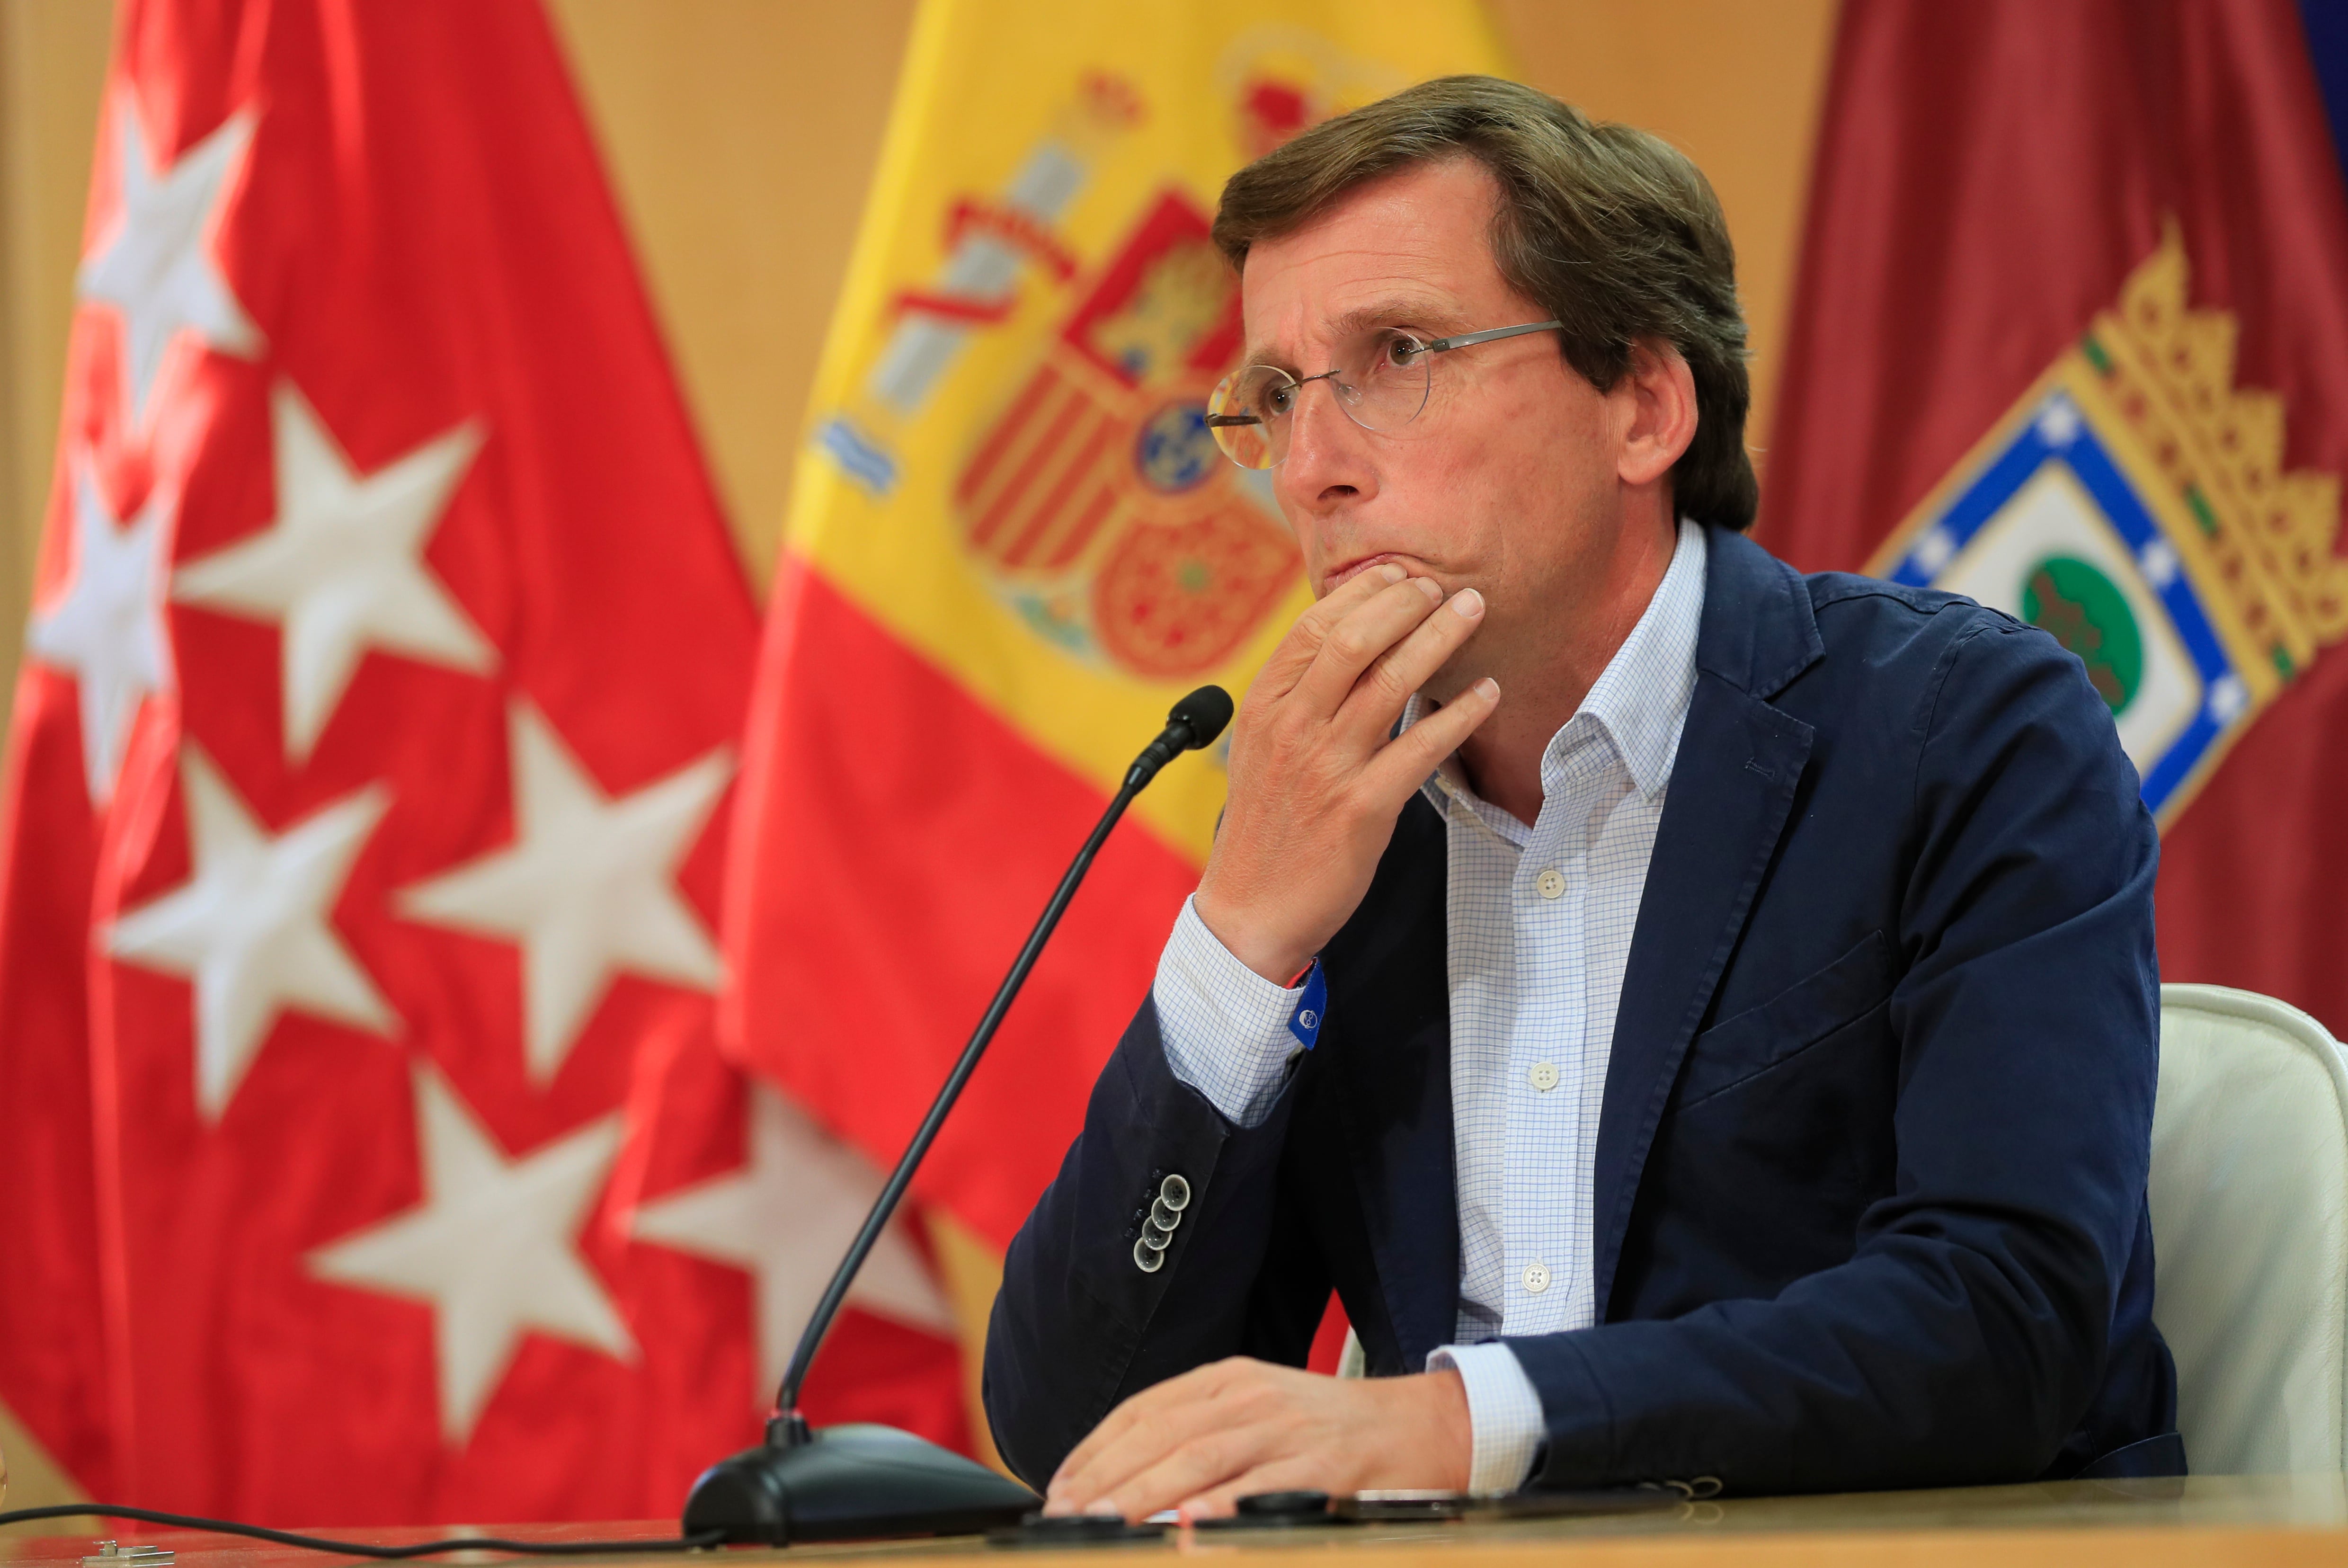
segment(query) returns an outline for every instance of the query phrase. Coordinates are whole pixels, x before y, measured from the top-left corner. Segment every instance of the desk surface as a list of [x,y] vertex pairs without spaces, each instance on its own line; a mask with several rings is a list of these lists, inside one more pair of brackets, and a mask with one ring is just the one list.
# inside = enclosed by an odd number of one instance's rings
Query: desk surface
[[[1640,1514],[1498,1522],[1366,1525],[1303,1532],[1174,1532],[1162,1541],[1074,1550],[1000,1552],[977,1538],[728,1551],[727,1564],[788,1560],[889,1559],[884,1568],[976,1568],[971,1558],[990,1556],[1013,1568],[1147,1568],[1140,1560],[1171,1553],[1217,1559],[1214,1568],[1529,1568],[1567,1560],[1593,1568],[1698,1568],[1732,1563],[1766,1568],[1884,1564],[1906,1568],[1984,1563],[2004,1568],[2079,1564],[2156,1568],[2169,1564],[2348,1564],[2348,1476],[2325,1475],[2194,1478],[2181,1481],[2074,1482],[1926,1491],[1694,1502]],[[176,1568],[305,1568],[346,1561],[254,1542],[123,1526],[111,1532],[123,1541],[170,1546],[179,1553]],[[522,1540],[651,1539],[675,1533],[671,1522],[499,1527],[488,1532]],[[0,1565],[64,1568],[95,1548],[88,1534],[0,1541]],[[404,1528],[325,1532],[359,1542],[409,1542],[459,1532]],[[452,1561],[498,1561],[479,1553]]]

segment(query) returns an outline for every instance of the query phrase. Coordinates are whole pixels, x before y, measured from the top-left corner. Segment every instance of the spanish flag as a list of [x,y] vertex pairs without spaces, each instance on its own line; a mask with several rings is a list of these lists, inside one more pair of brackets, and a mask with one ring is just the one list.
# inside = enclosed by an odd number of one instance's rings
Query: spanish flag
[[[883,1167],[894,1161],[1069,857],[1175,696],[1207,680],[1238,692],[1309,598],[1296,549],[1261,480],[1221,459],[1204,424],[1204,398],[1241,347],[1237,284],[1208,240],[1217,193],[1228,174],[1310,125],[1432,76],[1501,69],[1501,46],[1482,8],[1468,0],[1284,0],[1232,8],[1168,0],[1106,6],[931,0],[920,11],[873,193],[819,373],[757,673],[728,870],[724,1026],[728,1048]],[[1206,856],[1225,788],[1220,756],[1194,755],[1170,766],[1109,842],[913,1188],[966,1321],[982,1333],[992,1265],[1059,1163],[1099,1068],[1150,982],[1159,951]]]
[[2341,552],[2342,478],[2348,473],[2348,206],[2336,121],[2348,107],[2348,42],[2331,8],[2277,0],[1985,0],[1958,7],[1852,0],[1842,13],[1762,521],[1764,540],[1804,566],[1855,568],[1962,593],[2044,627],[2078,655],[2108,706],[2164,835],[2157,911],[2163,974],[2276,995],[2348,1031],[2348,830],[2340,807],[2348,758],[2348,562]]

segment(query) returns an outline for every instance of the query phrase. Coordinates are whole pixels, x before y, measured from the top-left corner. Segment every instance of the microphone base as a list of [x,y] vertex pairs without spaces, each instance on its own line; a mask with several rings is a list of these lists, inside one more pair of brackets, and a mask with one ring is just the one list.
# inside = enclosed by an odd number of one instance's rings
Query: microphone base
[[994,1470],[895,1428],[856,1423],[813,1430],[800,1443],[761,1445],[732,1455],[703,1473],[688,1496],[681,1522],[686,1535],[721,1529],[726,1543],[779,1546],[804,1542],[977,1533],[1018,1521],[1042,1505],[1035,1493]]

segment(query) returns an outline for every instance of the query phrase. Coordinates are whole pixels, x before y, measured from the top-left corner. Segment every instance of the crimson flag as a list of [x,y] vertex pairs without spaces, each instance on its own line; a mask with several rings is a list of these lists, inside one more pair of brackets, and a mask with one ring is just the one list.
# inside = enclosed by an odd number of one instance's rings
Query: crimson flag
[[2348,203],[2307,27],[2289,0],[1989,0],[1960,6],[1849,0],[1840,21],[1761,526],[1767,542],[1805,567],[1858,569],[1962,592],[2044,626],[2080,656],[2110,707],[2165,836],[2157,908],[2164,975],[2265,991],[2348,1030],[2348,975],[2338,936],[2348,913],[2348,818],[2337,809],[2348,748],[2348,569],[2338,551],[2341,476],[2348,471]]
[[[136,0],[123,8],[100,129],[54,494],[12,740],[0,913],[0,1164],[11,1198],[10,1274],[0,1284],[0,1394],[83,1485],[112,1501],[296,1523],[669,1514],[697,1468],[755,1436],[778,1338],[794,1330],[878,1179],[787,1103],[717,1063],[710,1036],[725,815],[757,634],[756,614],[546,20],[533,0],[355,6],[339,0]],[[819,1414],[892,1416],[952,1440],[963,1435],[947,1319],[914,1238],[897,1237],[851,1319]]]

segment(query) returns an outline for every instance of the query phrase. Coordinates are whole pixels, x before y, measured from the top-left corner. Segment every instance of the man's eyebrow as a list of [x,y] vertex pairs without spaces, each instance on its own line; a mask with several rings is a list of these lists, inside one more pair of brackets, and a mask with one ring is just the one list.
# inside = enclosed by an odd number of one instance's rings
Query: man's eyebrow
[[[1341,342],[1370,330],[1406,324],[1428,329],[1440,336],[1466,329],[1466,321],[1455,306],[1430,295],[1395,295],[1358,305],[1327,323],[1327,335]],[[1272,348],[1250,345],[1240,361],[1241,365],[1268,365],[1296,372],[1296,366],[1284,364]]]

